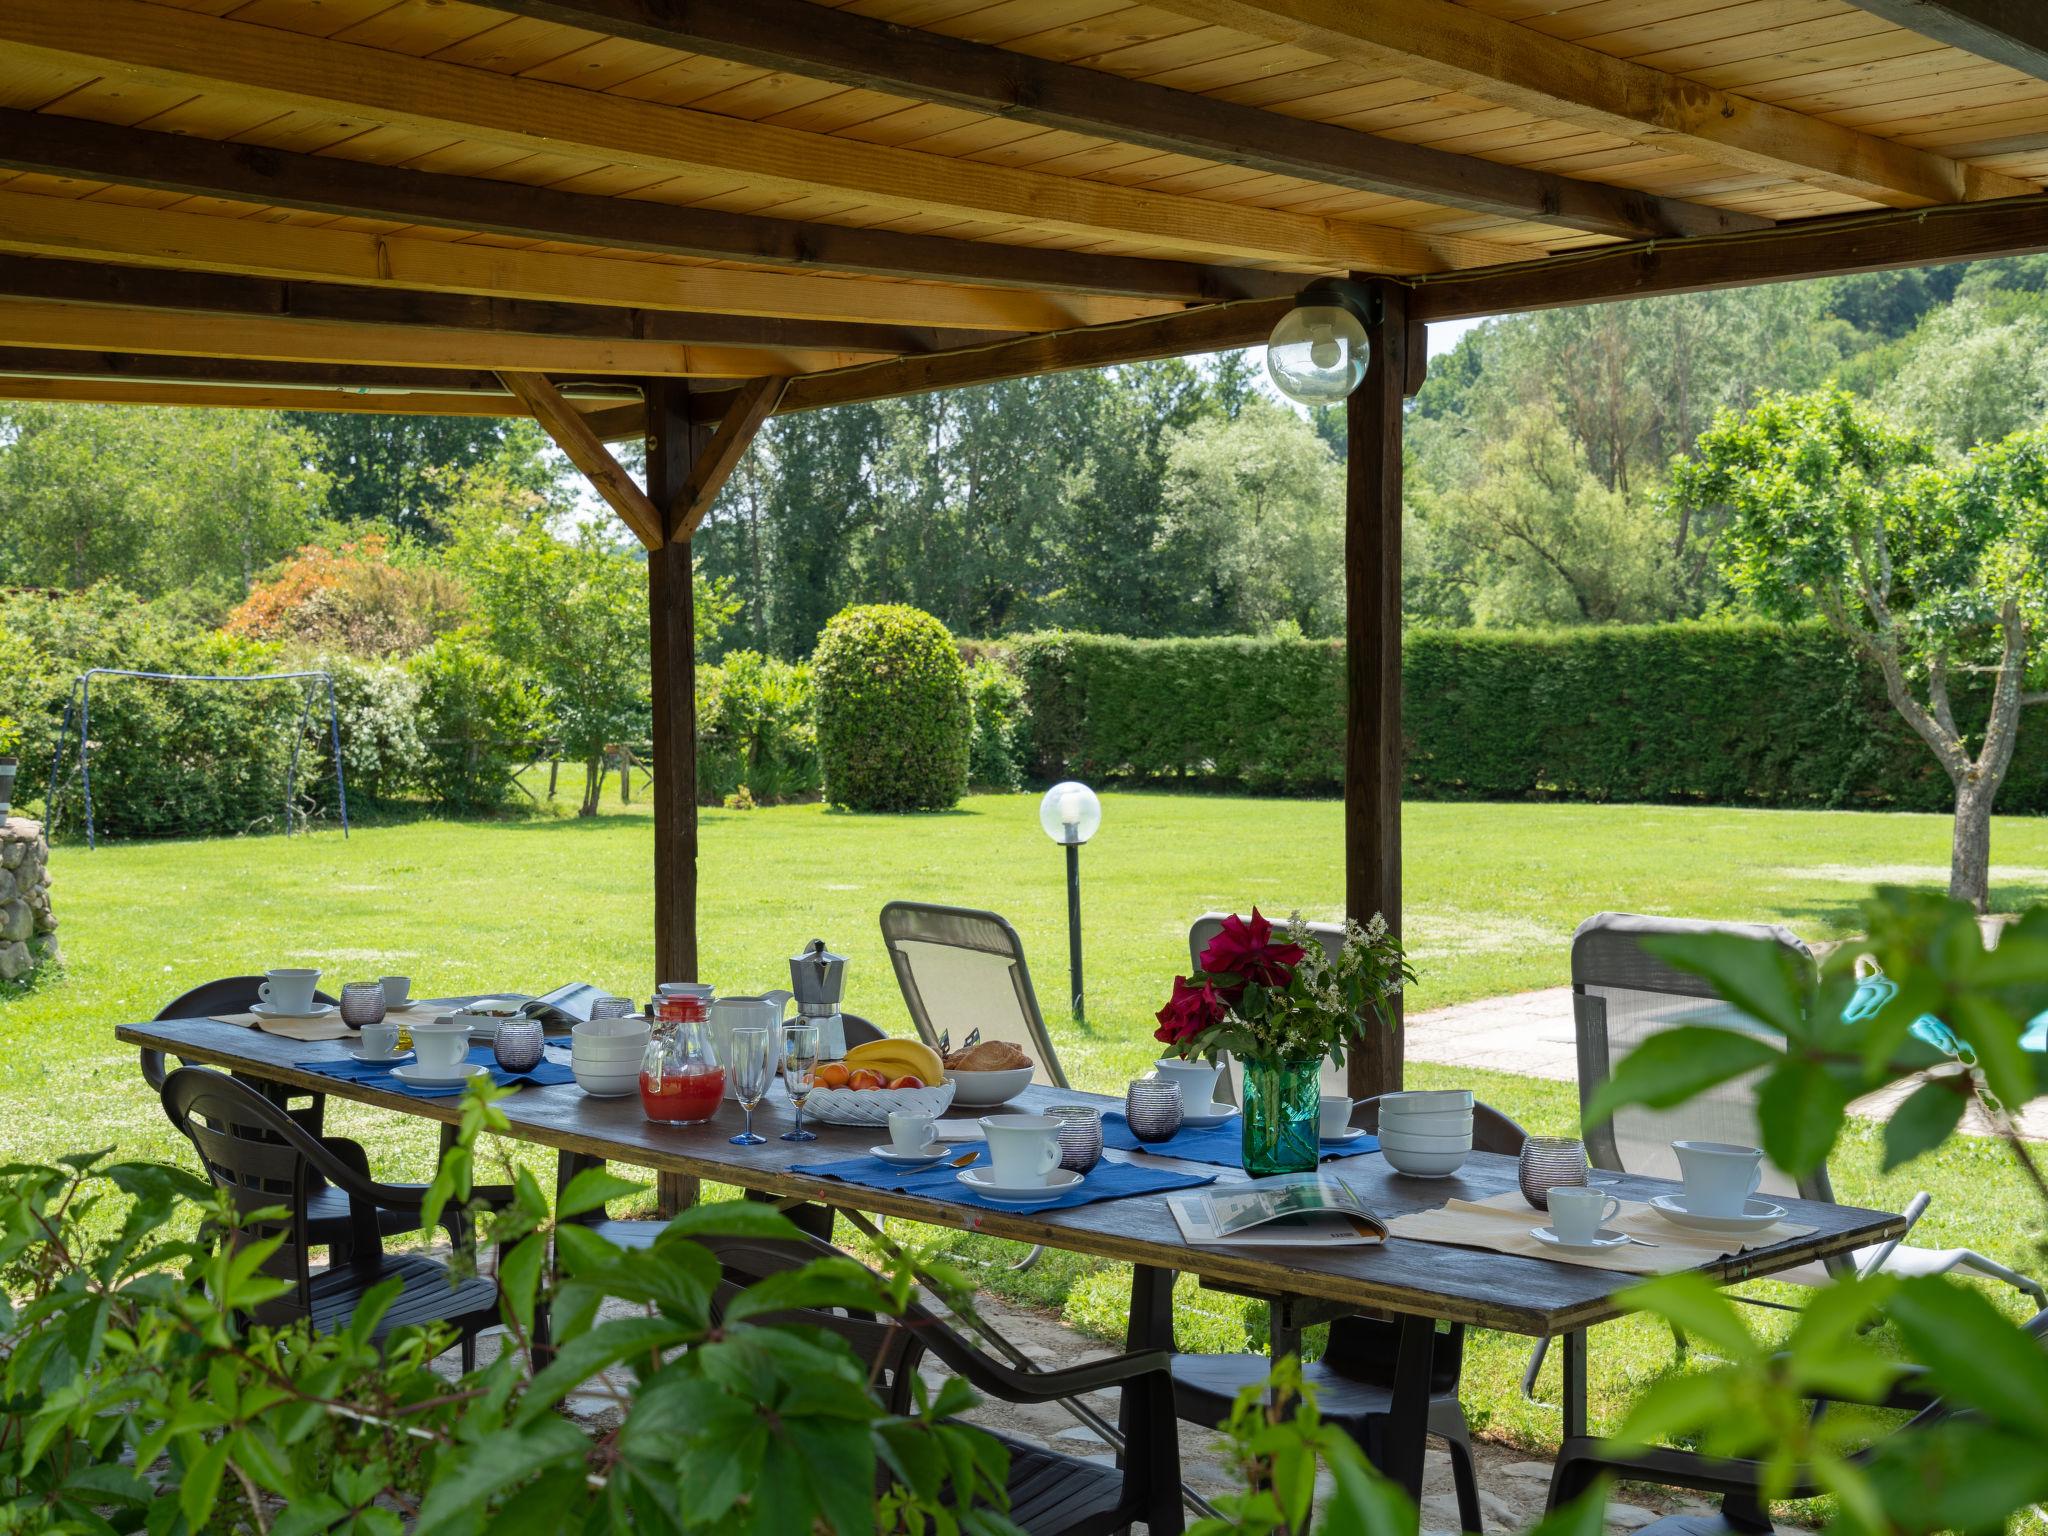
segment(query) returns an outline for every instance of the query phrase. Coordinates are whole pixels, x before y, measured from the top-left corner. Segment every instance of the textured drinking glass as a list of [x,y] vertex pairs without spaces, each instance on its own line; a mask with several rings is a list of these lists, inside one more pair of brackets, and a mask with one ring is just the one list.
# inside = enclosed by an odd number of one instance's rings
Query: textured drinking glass
[[507,1072],[522,1073],[533,1071],[542,1061],[544,1045],[544,1030],[541,1022],[535,1018],[501,1022],[496,1031],[493,1044],[496,1063]]
[[1101,1111],[1093,1106],[1071,1105],[1053,1107],[1046,1112],[1059,1122],[1057,1138],[1061,1151],[1060,1168],[1082,1174],[1089,1172],[1099,1161],[1103,1148]]
[[1586,1151],[1582,1140],[1548,1137],[1531,1137],[1526,1140],[1519,1157],[1518,1180],[1523,1197],[1536,1209],[1548,1210],[1548,1191],[1558,1187],[1584,1187],[1588,1184]]
[[387,1008],[385,993],[381,982],[346,983],[341,991],[340,1014],[345,1025],[352,1029],[361,1029],[364,1025],[382,1022],[386,1016]]
[[799,1142],[817,1139],[816,1134],[803,1128],[803,1105],[814,1084],[814,1075],[820,1048],[820,1030],[818,1025],[805,1023],[785,1026],[782,1066],[783,1081],[796,1110],[795,1126],[791,1131],[783,1133],[780,1139]]
[[615,996],[605,996],[593,1000],[590,1013],[590,1020],[630,1017],[639,1011],[629,999]]
[[771,1043],[771,1032],[766,1026],[745,1026],[732,1029],[727,1036],[727,1049],[731,1060],[727,1063],[728,1077],[745,1113],[743,1132],[729,1139],[735,1145],[756,1145],[765,1143],[766,1138],[753,1132],[751,1126],[753,1111],[765,1094],[773,1075],[774,1055]]
[[1181,1090],[1177,1083],[1156,1078],[1133,1080],[1127,1088],[1125,1115],[1130,1131],[1142,1142],[1153,1143],[1167,1140],[1181,1129],[1183,1114]]

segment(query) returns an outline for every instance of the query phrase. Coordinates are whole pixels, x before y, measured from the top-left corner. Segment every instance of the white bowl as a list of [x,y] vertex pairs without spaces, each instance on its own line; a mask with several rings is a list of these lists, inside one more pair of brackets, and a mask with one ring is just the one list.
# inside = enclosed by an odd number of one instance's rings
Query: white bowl
[[1404,1137],[1463,1137],[1468,1141],[1473,1138],[1473,1117],[1468,1114],[1381,1114],[1379,1130],[1390,1130]]
[[589,1040],[578,1039],[571,1042],[571,1061],[585,1061],[593,1063],[632,1062],[637,1064],[643,1057],[649,1042],[645,1036],[639,1039],[625,1038]]
[[1382,1152],[1388,1164],[1403,1174],[1428,1177],[1439,1177],[1455,1173],[1467,1158],[1468,1152],[1430,1152],[1410,1151],[1383,1145]]
[[953,1103],[962,1107],[989,1107],[1008,1102],[1024,1090],[1031,1082],[1034,1068],[1028,1067],[990,1071],[950,1071],[947,1078],[955,1088]]
[[639,1089],[639,1074],[637,1069],[630,1073],[593,1072],[572,1066],[572,1072],[578,1086],[587,1094],[598,1097],[617,1098],[634,1094]]
[[1421,1136],[1383,1129],[1379,1134],[1380,1145],[1418,1153],[1444,1153],[1449,1152],[1468,1153],[1473,1148],[1470,1135]]
[[1441,1089],[1437,1090],[1404,1090],[1385,1094],[1377,1100],[1381,1114],[1406,1112],[1425,1113],[1472,1110],[1475,1095],[1471,1089]]
[[886,1126],[891,1112],[941,1115],[955,1100],[955,1083],[949,1080],[936,1086],[916,1089],[814,1089],[804,1102],[805,1116],[832,1124],[855,1126]]
[[651,1034],[652,1024],[644,1017],[632,1016],[588,1021],[574,1025],[571,1032],[573,1041],[585,1044],[616,1039],[637,1038],[644,1042]]

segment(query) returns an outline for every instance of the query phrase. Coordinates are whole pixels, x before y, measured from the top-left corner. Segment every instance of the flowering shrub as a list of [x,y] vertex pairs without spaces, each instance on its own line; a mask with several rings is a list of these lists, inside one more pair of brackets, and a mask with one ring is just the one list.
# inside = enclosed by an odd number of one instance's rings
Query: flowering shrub
[[405,656],[420,650],[462,623],[471,603],[461,579],[431,565],[394,562],[387,536],[374,532],[331,549],[309,544],[255,586],[227,618],[224,629],[250,638],[298,641],[362,656]]
[[1158,1014],[1155,1035],[1175,1056],[1213,1058],[1226,1051],[1246,1061],[1306,1061],[1328,1057],[1339,1065],[1368,1013],[1392,1026],[1384,1005],[1414,978],[1400,945],[1379,913],[1364,927],[1347,920],[1344,942],[1332,958],[1298,913],[1291,916],[1285,936],[1276,940],[1272,924],[1254,907],[1249,921],[1233,914],[1203,952],[1193,975],[1176,977],[1171,998]]

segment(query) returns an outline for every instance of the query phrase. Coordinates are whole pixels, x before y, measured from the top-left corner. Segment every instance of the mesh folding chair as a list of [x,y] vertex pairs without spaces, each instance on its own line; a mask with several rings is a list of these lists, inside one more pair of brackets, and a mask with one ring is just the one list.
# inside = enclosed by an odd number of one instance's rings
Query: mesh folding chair
[[1034,1062],[1033,1082],[1061,1088],[1069,1086],[1036,999],[1020,938],[1006,919],[991,911],[896,900],[882,907],[880,930],[905,1002],[923,1042],[938,1050],[941,1034],[948,1037],[954,1049],[962,1048],[970,1032],[978,1031],[982,1041],[1005,1041],[1020,1047]]
[[[1620,1062],[1651,1036],[1674,1027],[1703,1025],[1757,1033],[1765,1028],[1722,1001],[1704,978],[1677,969],[1644,948],[1644,940],[1667,935],[1723,933],[1777,943],[1802,968],[1815,966],[1811,949],[1783,927],[1602,913],[1582,923],[1573,937],[1571,965],[1580,1100],[1583,1109]],[[1669,1143],[1680,1138],[1761,1145],[1754,1097],[1761,1071],[1738,1077],[1667,1111],[1631,1106],[1584,1132],[1590,1161],[1598,1168],[1673,1179],[1680,1173]],[[2041,1284],[1969,1249],[1913,1249],[1894,1240],[1830,1261],[1835,1273],[1918,1275],[1965,1269],[2015,1286],[2042,1306],[2048,1303]],[[1797,1180],[1766,1161],[1759,1191],[1831,1203],[1835,1197],[1825,1166]],[[1926,1209],[1930,1196],[1921,1191],[1904,1212],[1910,1226]],[[1529,1389],[1542,1356],[1540,1347],[1524,1383]],[[1778,1305],[1744,1297],[1754,1305]]]
[[[1035,996],[1021,941],[1014,928],[998,914],[983,910],[897,900],[882,907],[880,929],[905,1003],[922,1040],[937,1051],[943,1034],[957,1050],[977,1030],[982,1041],[1005,1041],[1020,1047],[1034,1062],[1033,1083],[1069,1088]],[[1013,1268],[1029,1269],[1043,1254],[1043,1245],[1032,1247]]]
[[[1191,967],[1198,967],[1202,953],[1221,930],[1227,914],[1209,912],[1196,919],[1190,927],[1188,941]],[[1342,923],[1312,922],[1307,925],[1311,933],[1321,942],[1328,957],[1335,958],[1344,943],[1345,929]],[[1341,1097],[1348,1093],[1347,1071],[1326,1057],[1321,1067],[1319,1093]],[[1216,1102],[1236,1104],[1233,1064],[1226,1054],[1219,1062],[1221,1068],[1215,1090]]]

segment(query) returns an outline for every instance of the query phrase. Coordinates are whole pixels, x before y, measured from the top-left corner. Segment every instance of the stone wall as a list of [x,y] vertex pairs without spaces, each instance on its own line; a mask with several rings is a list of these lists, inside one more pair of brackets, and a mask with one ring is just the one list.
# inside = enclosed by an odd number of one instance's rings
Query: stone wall
[[0,818],[0,980],[11,981],[58,957],[56,925],[51,903],[47,843],[40,823],[22,818]]

